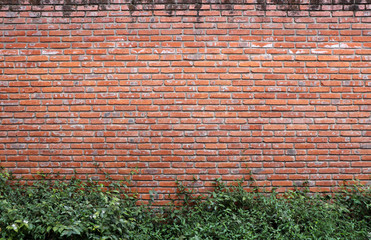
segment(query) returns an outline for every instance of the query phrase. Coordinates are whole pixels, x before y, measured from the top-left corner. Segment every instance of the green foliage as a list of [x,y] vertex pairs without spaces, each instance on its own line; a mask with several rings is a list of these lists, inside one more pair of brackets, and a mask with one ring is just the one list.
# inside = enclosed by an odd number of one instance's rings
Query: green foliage
[[[200,202],[190,210],[184,206],[173,217],[173,221],[167,232],[166,239],[176,239],[180,238],[189,239],[358,239],[369,239],[369,233],[371,232],[369,207],[371,202],[371,189],[364,187],[361,195],[357,195],[353,198],[353,192],[346,191],[348,197],[344,198],[341,194],[333,196],[310,196],[307,192],[298,190],[279,195],[274,192],[270,194],[262,193],[256,191],[249,193],[244,190],[241,182],[231,186],[226,186],[218,181],[215,191],[211,193],[212,197]],[[368,205],[368,212],[363,209]]]
[[196,195],[192,189],[178,182],[178,198],[169,206],[158,208],[138,205],[137,200],[133,194],[127,193],[126,183],[101,183],[90,180],[82,181],[75,178],[68,180],[54,180],[44,177],[39,180],[35,180],[33,186],[26,186],[13,179],[9,173],[4,171],[0,173],[0,239],[141,239],[286,239],[369,239],[371,230],[370,215],[371,192],[370,187],[359,186],[345,187],[342,192],[329,196],[313,196],[304,191],[297,190],[283,194],[271,193],[262,193],[258,191],[247,192],[242,181],[229,186],[217,180],[215,189],[208,197]]
[[371,191],[371,186],[362,186],[359,184],[354,184],[349,186],[344,186],[341,192],[336,195],[337,202],[341,204],[347,212],[351,217],[360,221],[366,221],[370,228],[371,224],[371,203],[370,199]]
[[0,210],[1,214],[0,219],[0,236],[4,239],[108,239],[120,239],[118,236],[125,238],[129,237],[131,232],[135,230],[136,222],[142,214],[142,209],[136,205],[136,199],[125,193],[126,186],[122,183],[111,184],[107,187],[103,184],[91,180],[83,181],[74,178],[68,181],[58,180],[48,180],[46,179],[36,180],[32,186],[25,186],[11,180],[8,173],[4,172],[0,174]]

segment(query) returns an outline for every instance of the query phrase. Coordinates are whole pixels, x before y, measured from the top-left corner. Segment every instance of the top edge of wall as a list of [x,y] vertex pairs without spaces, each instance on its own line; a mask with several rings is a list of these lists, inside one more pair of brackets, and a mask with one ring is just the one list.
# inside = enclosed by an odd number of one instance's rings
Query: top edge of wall
[[[254,6],[258,9],[263,10],[294,10],[298,11],[303,10],[330,10],[334,11],[337,10],[360,11],[371,10],[371,0],[0,0],[0,8],[16,6],[37,6],[41,8],[47,6],[55,5],[82,6],[102,6],[107,7],[115,5],[127,5],[127,10],[137,10],[162,9],[173,8],[173,10],[211,10],[213,6],[211,5],[219,6],[219,9],[226,10],[243,10],[243,6]],[[20,7],[18,10],[22,10]]]
[[[151,15],[166,16],[194,16],[199,17],[201,16],[214,15],[210,12],[220,11],[221,15],[226,16],[238,16],[242,12],[246,12],[241,15],[265,15],[266,12],[271,12],[275,15],[298,16],[306,16],[308,12],[352,12],[353,16],[371,16],[371,0],[0,0],[0,17],[17,17],[17,13],[24,12],[28,12],[35,13],[28,16],[29,17],[53,16],[74,17],[80,17],[81,14],[74,14],[75,12],[106,11],[115,12],[119,11],[128,13],[122,15],[137,16],[147,16],[146,12]],[[58,12],[62,15],[55,14],[51,15],[39,14],[41,12]]]

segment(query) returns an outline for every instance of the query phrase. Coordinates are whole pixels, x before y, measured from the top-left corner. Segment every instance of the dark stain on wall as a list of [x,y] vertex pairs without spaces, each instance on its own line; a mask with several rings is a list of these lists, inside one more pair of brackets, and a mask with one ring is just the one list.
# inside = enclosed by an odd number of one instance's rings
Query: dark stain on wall
[[319,10],[320,8],[320,4],[321,6],[320,0],[310,0],[310,10]]
[[292,11],[296,11],[300,10],[300,0],[273,0],[274,4],[276,5],[278,10]]
[[106,10],[108,5],[110,4],[111,0],[0,0],[0,10],[1,10],[5,9],[3,8],[9,6],[9,11],[18,11],[20,6],[25,5],[27,5],[38,6],[42,8],[45,5],[61,5],[62,7],[63,15],[66,16],[70,16],[73,11],[76,11],[77,7],[80,6],[97,5],[100,11],[101,10]]
[[[340,4],[344,5],[344,10],[352,11],[356,11],[360,10],[359,7],[359,6],[362,2],[362,0],[340,0]],[[369,1],[368,2],[369,4]]]
[[136,10],[136,3],[137,5],[136,0],[131,0],[129,4],[128,3],[128,8],[130,12],[131,13]]
[[[371,0],[310,0],[308,4],[304,4],[302,0],[269,0],[271,1],[263,0],[257,0],[258,9],[261,10],[266,11],[268,6],[275,5],[277,10],[292,11],[299,11],[301,6],[305,5],[309,5],[309,10],[314,11],[321,10],[321,6],[326,5],[343,5],[342,10],[347,11],[354,11],[367,10],[366,5],[371,3]],[[363,5],[363,7],[359,6]]]
[[257,0],[257,5],[258,3],[257,9],[262,11],[266,11],[266,6],[267,8],[266,4],[266,0]]
[[62,8],[64,16],[70,16],[71,13],[76,10],[79,5],[97,5],[100,11],[101,10],[106,10],[107,8],[107,4],[110,4],[110,0],[64,0],[63,3]]
[[[288,11],[300,11],[303,5],[309,5],[309,10],[314,11],[321,11],[323,5],[343,5],[342,10],[349,11],[357,11],[368,10],[366,5],[371,4],[371,0],[309,0],[302,4],[303,0],[256,0],[256,3],[251,3],[251,1],[243,0],[129,0],[126,4],[131,15],[134,11],[149,10],[154,11],[157,4],[163,5],[165,10],[170,17],[178,11],[188,11],[186,10],[196,11],[197,17],[198,18],[200,14],[199,13],[203,10],[203,6],[208,4],[222,11],[229,11],[234,12],[234,5],[256,5],[256,10],[265,11],[271,10]],[[22,5],[35,5],[42,8],[45,5],[58,5],[62,7],[63,15],[69,17],[73,12],[77,10],[78,6],[98,6],[98,10],[107,10],[107,6],[111,4],[115,4],[113,0],[0,0],[0,10],[7,10],[16,12],[20,10]]]

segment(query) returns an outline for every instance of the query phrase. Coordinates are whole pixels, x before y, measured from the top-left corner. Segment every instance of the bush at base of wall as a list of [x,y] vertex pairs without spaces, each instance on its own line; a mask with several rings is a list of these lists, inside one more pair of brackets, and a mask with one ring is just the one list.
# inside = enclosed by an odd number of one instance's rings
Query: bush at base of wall
[[202,199],[192,197],[192,193],[183,187],[179,187],[179,198],[184,202],[181,206],[171,205],[160,208],[154,208],[149,205],[138,205],[134,197],[122,191],[123,185],[112,185],[108,188],[93,181],[84,182],[74,179],[70,181],[52,181],[45,179],[35,181],[33,186],[25,186],[10,180],[10,175],[6,172],[0,172],[0,239],[137,239],[260,239],[344,239],[365,240],[369,239],[371,230],[371,192],[369,187],[346,188],[344,192],[331,196],[312,196],[300,191],[286,193],[280,196],[274,193],[267,195],[256,192],[248,193],[239,186],[225,186],[220,181],[209,197]]

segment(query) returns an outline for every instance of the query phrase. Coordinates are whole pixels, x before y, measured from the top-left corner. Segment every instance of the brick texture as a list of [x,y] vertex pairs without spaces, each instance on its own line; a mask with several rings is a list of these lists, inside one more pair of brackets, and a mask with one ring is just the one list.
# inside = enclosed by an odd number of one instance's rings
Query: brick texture
[[363,183],[370,184],[371,162],[370,154],[371,52],[371,2],[367,0],[348,1],[322,0],[279,0],[165,1],[81,0],[0,0],[0,165],[27,179],[36,172],[59,173],[68,177],[76,172],[80,178],[103,179],[106,171],[115,179],[132,178],[132,188],[144,199],[148,199],[148,192],[153,189],[158,192],[157,198],[165,203],[169,193],[173,193],[176,179],[187,181],[201,193],[209,190],[215,178],[231,181],[253,175],[259,185],[284,191],[307,182],[312,192],[330,191],[344,181],[359,179]]

